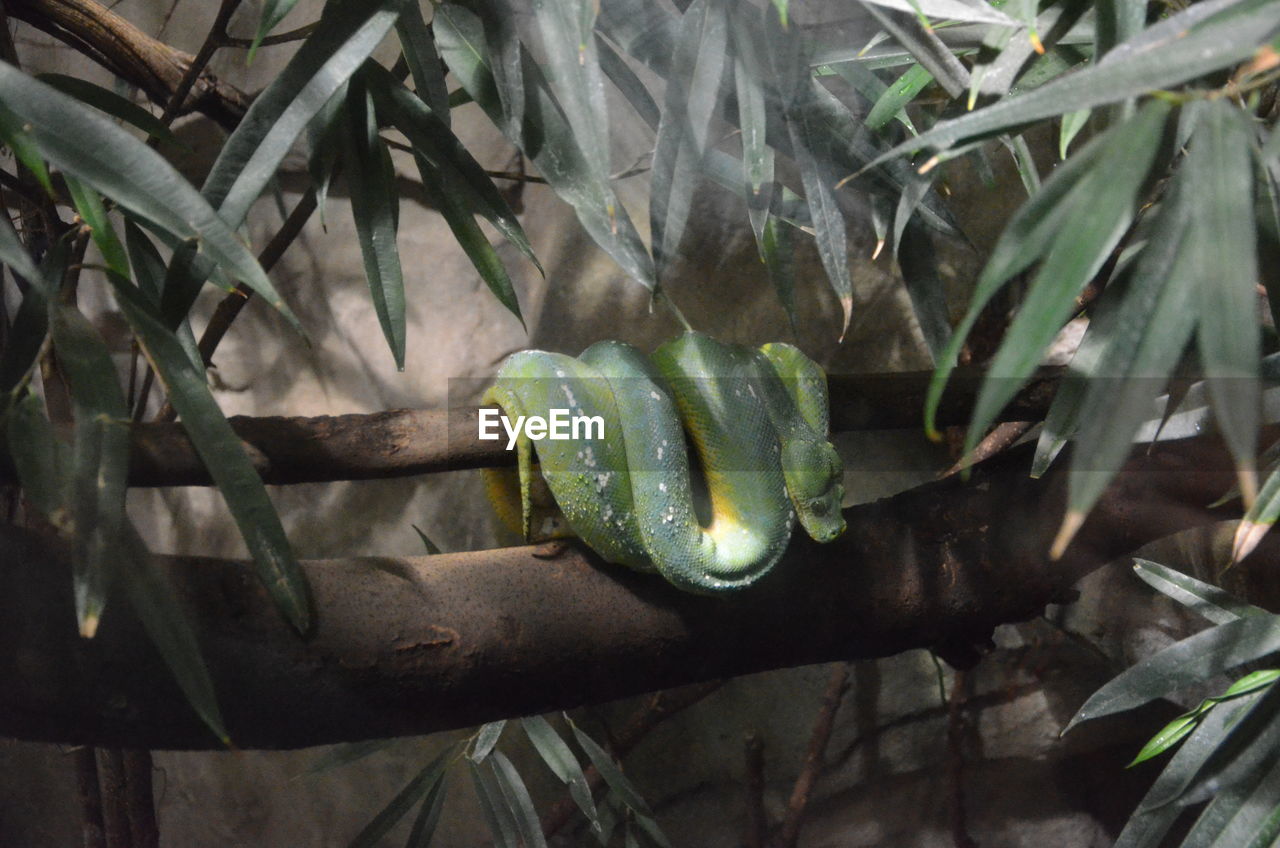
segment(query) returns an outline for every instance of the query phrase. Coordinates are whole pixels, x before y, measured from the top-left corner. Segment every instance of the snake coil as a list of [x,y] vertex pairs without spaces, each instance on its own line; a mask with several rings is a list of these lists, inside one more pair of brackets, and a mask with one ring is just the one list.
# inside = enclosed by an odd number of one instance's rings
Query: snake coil
[[[843,495],[841,459],[828,441],[827,379],[819,366],[790,344],[769,344],[757,350],[723,343],[690,331],[662,346],[649,358],[625,343],[608,341],[595,344],[577,358],[541,351],[521,351],[506,359],[483,402],[500,406],[508,417],[549,416],[553,410],[566,410],[574,417],[600,417],[603,432],[581,433],[577,439],[541,439],[536,447],[539,469],[569,529],[608,561],[645,571],[656,571],[680,589],[715,595],[747,587],[768,572],[785,551],[796,519],[819,542],[831,541],[845,529],[840,507]],[[522,432],[517,439],[518,471],[486,471],[490,494],[499,512],[513,519],[519,502],[519,525],[527,539],[563,535],[554,518],[543,518],[535,528],[535,476],[532,440]],[[702,470],[708,503],[700,519],[686,434]]]

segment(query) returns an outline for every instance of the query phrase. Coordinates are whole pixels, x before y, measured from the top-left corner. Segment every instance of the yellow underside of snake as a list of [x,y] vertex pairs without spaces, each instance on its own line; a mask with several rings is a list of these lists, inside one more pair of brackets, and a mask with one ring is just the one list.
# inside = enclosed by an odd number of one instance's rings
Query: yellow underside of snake
[[[749,586],[769,571],[785,552],[796,518],[815,540],[828,542],[841,534],[842,463],[828,440],[827,378],[819,366],[790,344],[769,344],[757,350],[723,343],[691,331],[663,345],[650,358],[623,342],[599,342],[577,357],[540,351],[522,351],[507,358],[483,402],[499,406],[510,421],[535,416],[582,422],[575,438],[532,440],[522,429],[516,440],[518,472],[487,471],[488,488],[500,514],[515,518],[527,539],[547,529],[535,526],[534,488],[539,469],[569,528],[608,561],[659,573],[680,589],[700,593],[724,593]],[[706,507],[695,504],[695,469],[705,478]],[[685,436],[697,459],[691,462]]]

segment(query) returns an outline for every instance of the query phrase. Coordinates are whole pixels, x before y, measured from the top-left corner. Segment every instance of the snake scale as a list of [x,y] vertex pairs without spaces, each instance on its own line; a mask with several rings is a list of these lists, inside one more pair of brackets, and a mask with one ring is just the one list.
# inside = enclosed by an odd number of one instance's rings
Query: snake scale
[[[534,489],[539,470],[569,528],[608,561],[645,571],[656,571],[680,589],[715,595],[747,587],[769,571],[785,551],[796,519],[816,541],[830,541],[844,532],[842,462],[827,438],[829,416],[825,373],[794,346],[773,343],[754,350],[688,331],[647,356],[629,345],[612,341],[596,343],[577,358],[543,351],[521,351],[506,359],[483,403],[500,406],[509,419],[567,410],[574,416],[600,416],[603,432],[579,432],[576,439],[540,439],[535,446],[526,433],[516,438],[517,471],[487,471],[489,491],[500,513],[517,520],[527,539],[562,535],[554,519],[545,518],[535,527]],[[705,487],[694,486],[699,466]]]

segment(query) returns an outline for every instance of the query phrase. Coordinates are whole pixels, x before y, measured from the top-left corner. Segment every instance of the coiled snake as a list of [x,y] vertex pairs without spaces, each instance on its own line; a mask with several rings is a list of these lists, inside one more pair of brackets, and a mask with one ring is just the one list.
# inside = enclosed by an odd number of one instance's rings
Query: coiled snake
[[[536,443],[539,468],[569,528],[608,561],[659,573],[682,590],[714,595],[746,587],[769,571],[785,551],[796,519],[816,541],[834,540],[845,528],[840,509],[843,492],[841,459],[827,440],[828,406],[825,374],[818,365],[789,344],[771,344],[755,349],[722,343],[689,331],[647,357],[629,345],[610,341],[595,344],[578,357],[540,351],[522,351],[507,358],[483,402],[500,406],[507,417],[549,416],[552,410],[567,410],[572,417],[600,417],[604,432],[579,433],[579,439],[542,439]],[[564,535],[550,518],[536,529],[532,491],[536,480],[532,440],[522,432],[516,440],[518,472],[488,471],[489,492],[500,512],[513,519],[517,502],[524,537]],[[705,480],[705,505],[698,506],[686,432]]]

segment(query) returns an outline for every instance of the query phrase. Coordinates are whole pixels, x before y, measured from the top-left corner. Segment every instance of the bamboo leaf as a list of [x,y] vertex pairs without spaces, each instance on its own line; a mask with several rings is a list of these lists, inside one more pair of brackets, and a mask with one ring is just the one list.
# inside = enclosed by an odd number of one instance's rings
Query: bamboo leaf
[[1138,194],[1154,161],[1169,107],[1153,100],[1108,138],[1108,147],[1083,182],[1060,232],[1055,234],[1020,311],[1010,327],[990,367],[976,401],[966,439],[965,452],[973,449],[998,413],[1039,364],[1044,351],[1071,312],[1076,295],[1098,271],[1129,226],[1137,210]]
[[[600,185],[586,176],[586,164],[567,123],[555,103],[538,68],[522,51],[521,77],[526,88],[524,108],[528,115],[527,123],[514,123],[504,112],[504,105],[498,96],[483,24],[473,13],[456,5],[446,4],[438,8],[433,23],[442,57],[466,90],[507,137],[524,151],[558,195],[573,206],[581,223],[594,240],[631,276],[651,289],[654,281],[653,264],[633,225],[610,188],[602,194]],[[541,132],[531,133],[535,126]]]
[[298,0],[264,0],[258,27],[248,51],[246,58],[247,64],[252,62],[262,41],[288,14],[296,4]]
[[540,716],[533,716],[522,719],[522,725],[528,737],[546,764],[561,781],[568,785],[571,796],[590,824],[592,830],[598,834],[602,833],[599,817],[588,783],[576,756],[546,720]]
[[441,60],[436,49],[435,40],[423,17],[419,3],[406,3],[396,23],[396,31],[419,98],[427,104],[432,112],[447,128],[450,124],[451,116],[448,91]]
[[420,771],[401,790],[361,831],[350,843],[350,848],[371,848],[396,825],[413,806],[438,788],[442,782],[455,748],[449,746]]
[[19,162],[29,170],[46,193],[51,197],[55,194],[41,150],[24,115],[16,113],[6,107],[10,93],[0,89],[0,143],[9,148]]
[[43,291],[38,286],[28,286],[18,310],[8,330],[9,334],[0,356],[0,416],[6,410],[12,398],[10,393],[24,380],[35,364],[43,347],[48,331],[48,303]]
[[1255,780],[1242,783],[1219,792],[1213,801],[1202,812],[1195,825],[1182,842],[1182,848],[1265,848],[1273,844],[1280,831],[1280,761],[1275,761]]
[[1135,708],[1179,689],[1280,650],[1280,624],[1274,615],[1247,617],[1200,632],[1165,649],[1121,673],[1091,696],[1071,720],[1064,732],[1085,721]]
[[1221,589],[1155,562],[1135,557],[1134,568],[1136,575],[1154,588],[1215,624],[1222,624],[1249,616],[1268,615],[1267,611],[1238,599]]
[[519,848],[515,818],[493,776],[480,762],[468,761],[469,768],[484,818],[495,844],[501,848]]
[[281,162],[312,118],[367,59],[394,24],[400,7],[406,0],[376,0],[366,3],[333,4],[310,36],[302,44],[279,76],[259,95],[222,148],[204,184],[202,194],[233,227],[238,227],[259,195],[274,176]]
[[109,269],[125,278],[129,278],[129,263],[124,247],[121,243],[109,219],[100,195],[80,181],[73,177],[64,177],[74,205],[80,217],[89,228],[92,240],[102,254]]
[[899,12],[890,12],[869,4],[864,6],[878,24],[893,36],[932,76],[943,90],[952,98],[957,98],[970,87],[970,74],[959,60],[932,30],[922,26],[917,16]]
[[678,255],[678,248],[685,229],[702,158],[707,146],[709,128],[727,62],[728,24],[725,8],[720,0],[694,0],[685,11],[677,35],[654,148],[650,197],[651,242],[658,279]]
[[406,844],[406,848],[429,848],[434,836],[435,830],[441,817],[443,806],[447,791],[447,782],[442,778],[429,789],[421,804],[419,815],[416,817]]
[[613,758],[597,743],[566,716],[577,741],[610,788],[617,793],[620,800],[635,813],[651,817],[653,813],[643,798],[625,776]]
[[7,216],[0,216],[0,252],[0,261],[7,265],[16,273],[26,280],[38,282],[41,278],[41,274],[27,249],[22,243]]
[[1233,544],[1232,560],[1238,562],[1250,554],[1262,540],[1266,533],[1270,531],[1280,514],[1280,470],[1276,470],[1268,475],[1253,505],[1246,513],[1237,528]]
[[761,48],[751,28],[747,26],[741,13],[727,15],[730,26],[733,73],[741,138],[744,188],[749,218],[760,254],[764,258],[764,233],[772,199],[774,182],[774,155],[767,143],[767,117],[765,101],[765,71],[760,60]]
[[44,73],[36,75],[36,79],[107,114],[122,120],[161,140],[181,147],[185,146],[166,125],[144,108],[110,90],[80,78],[56,73]]
[[218,704],[213,684],[188,617],[168,576],[157,564],[131,522],[125,519],[118,538],[119,546],[109,560],[112,582],[123,586],[127,598],[147,634],[196,713],[225,746],[231,744]]
[[286,619],[301,633],[309,631],[312,619],[311,604],[305,576],[296,561],[278,517],[262,483],[242,445],[208,390],[203,372],[193,364],[179,342],[135,288],[112,280],[117,301],[149,362],[155,370],[190,439],[223,496],[248,547],[260,579]]
[[396,208],[399,202],[388,150],[378,134],[378,123],[371,96],[363,85],[353,84],[349,88],[345,111],[344,160],[350,193],[351,208],[371,296],[384,336],[392,353],[397,369],[403,372],[405,365],[406,323],[404,281],[396,239]]
[[590,177],[602,184],[602,193],[606,191],[610,173],[607,103],[593,30],[599,4],[591,0],[534,0],[532,9],[542,37],[552,87],[574,137],[582,151]]
[[523,780],[508,758],[501,751],[495,751],[490,758],[498,786],[513,814],[517,830],[525,848],[547,848],[535,807]]
[[56,297],[49,297],[49,331],[69,385],[75,422],[71,477],[70,512],[74,548],[73,583],[76,613],[81,635],[89,639],[95,634],[106,600],[108,561],[117,554],[125,518],[124,512],[129,451],[129,411],[105,342],[83,314],[72,304]]
[[1218,425],[1235,460],[1246,507],[1252,506],[1257,490],[1255,465],[1261,394],[1259,379],[1260,336],[1257,315],[1257,273],[1250,129],[1235,106],[1221,101],[1204,103],[1185,164],[1198,211],[1187,258],[1198,277],[1199,308],[1198,347]]
[[297,327],[297,321],[270,282],[250,251],[212,207],[167,161],[150,148],[105,117],[47,85],[29,77],[5,63],[0,63],[0,101],[17,112],[30,128],[31,135],[50,162],[179,240],[190,239],[198,243],[201,254],[242,280]]
[[[1273,9],[1260,0],[1237,0],[1218,16],[1206,18],[1202,13],[1191,14],[1202,4],[1198,4],[1163,21],[1153,37],[1154,26],[1116,48],[1096,64],[955,119],[941,121],[930,130],[899,145],[871,162],[872,166],[906,152],[927,148],[941,151],[963,141],[989,136],[1054,116],[1125,100],[1157,90],[1170,88],[1248,59],[1258,46],[1269,41],[1280,28]],[[1233,5],[1242,9],[1231,15]]]
[[411,525],[419,537],[428,555],[437,555],[441,553],[441,549],[416,525]]
[[974,23],[984,23],[1012,27],[1017,26],[1017,21],[985,2],[966,3],[959,0],[865,0],[865,2],[891,9],[936,18]]
[[488,723],[481,727],[476,736],[471,753],[467,755],[471,760],[477,763],[483,762],[494,749],[506,725],[506,719]]
[[133,278],[142,294],[158,307],[167,270],[165,264],[156,247],[136,223],[127,217],[124,222],[125,236],[125,243]]
[[865,120],[867,126],[874,130],[882,129],[890,120],[899,119],[914,132],[910,119],[906,116],[905,107],[934,80],[932,74],[919,64],[915,63],[899,76],[874,103]]
[[340,767],[353,763],[391,747],[400,740],[393,738],[364,740],[358,742],[342,743],[331,746],[308,767],[304,774],[309,775],[321,774]]
[[65,506],[66,494],[70,484],[70,450],[58,438],[46,414],[43,401],[33,391],[27,390],[6,409],[6,436],[13,462],[25,496],[55,527],[63,527],[67,521]]
[[1180,716],[1169,723],[1148,741],[1127,767],[1132,767],[1155,757],[1174,746],[1192,733],[1196,726],[1199,713],[1198,711]]

